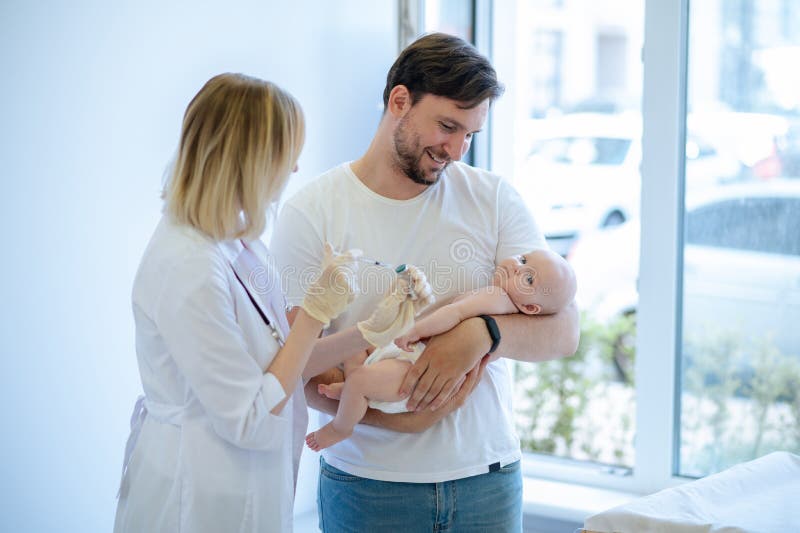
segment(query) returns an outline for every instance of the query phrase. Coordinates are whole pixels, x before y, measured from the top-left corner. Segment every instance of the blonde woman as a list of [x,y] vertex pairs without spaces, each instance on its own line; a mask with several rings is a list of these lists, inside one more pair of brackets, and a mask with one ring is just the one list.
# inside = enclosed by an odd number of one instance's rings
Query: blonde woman
[[[321,330],[354,299],[357,250],[338,255],[328,244],[319,273],[289,329],[278,273],[266,247],[257,239],[264,232],[266,211],[276,200],[296,165],[304,140],[304,117],[295,99],[272,83],[237,74],[223,74],[210,79],[189,104],[184,117],[176,164],[165,191],[165,212],[152,237],[139,266],[132,293],[136,335],[136,351],[144,392],[131,417],[131,433],[126,448],[115,526],[115,532],[221,532],[290,531],[297,467],[308,419],[301,375],[315,375],[369,346],[354,327],[317,342]],[[406,331],[410,324],[389,320],[373,320],[373,327]],[[408,305],[412,297],[396,299],[396,306]],[[414,290],[426,292],[425,281]]]

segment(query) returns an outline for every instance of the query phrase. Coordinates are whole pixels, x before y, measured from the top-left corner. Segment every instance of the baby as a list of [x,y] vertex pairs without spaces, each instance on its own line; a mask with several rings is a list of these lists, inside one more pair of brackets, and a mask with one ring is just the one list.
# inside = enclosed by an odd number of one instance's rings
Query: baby
[[318,391],[328,397],[340,401],[334,420],[306,437],[307,446],[316,451],[328,447],[350,436],[354,427],[371,407],[390,413],[406,412],[406,402],[398,392],[409,367],[420,357],[425,345],[418,341],[446,332],[468,318],[486,314],[492,315],[509,314],[519,312],[531,315],[553,314],[561,310],[573,300],[576,290],[576,281],[571,266],[560,256],[548,250],[536,250],[525,254],[505,259],[496,268],[491,285],[461,296],[418,322],[404,335],[395,340],[396,346],[379,347],[367,358],[365,354],[345,362],[345,382],[318,386]]
[[571,266],[560,255],[548,250],[537,250],[502,260],[495,271],[492,284],[457,298],[450,304],[444,306],[420,321],[405,335],[396,339],[396,345],[406,351],[413,351],[413,343],[448,331],[464,320],[481,315],[499,315],[519,312],[530,315],[554,314],[562,309],[573,300],[576,290],[576,281]]

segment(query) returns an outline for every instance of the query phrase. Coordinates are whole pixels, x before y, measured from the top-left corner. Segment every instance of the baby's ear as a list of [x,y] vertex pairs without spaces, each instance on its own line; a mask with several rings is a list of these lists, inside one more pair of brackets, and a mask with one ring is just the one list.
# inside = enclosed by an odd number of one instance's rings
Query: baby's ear
[[542,309],[540,305],[536,304],[524,304],[517,307],[525,314],[532,315],[536,315],[541,313]]

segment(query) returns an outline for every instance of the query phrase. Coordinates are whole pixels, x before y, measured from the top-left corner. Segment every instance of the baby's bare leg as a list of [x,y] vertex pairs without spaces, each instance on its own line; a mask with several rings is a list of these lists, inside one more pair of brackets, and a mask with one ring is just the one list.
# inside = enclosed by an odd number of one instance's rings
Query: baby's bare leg
[[[339,400],[344,386],[344,382],[331,382],[333,383],[319,384],[317,388],[318,393],[323,395],[331,399]],[[344,361],[344,371],[343,371],[345,379],[357,369],[362,367],[369,354],[365,351],[349,358]]]
[[369,366],[362,367],[353,372],[347,379],[342,390],[337,414],[333,421],[306,437],[306,443],[312,449],[317,451],[330,446],[350,436],[354,427],[363,417],[366,412],[370,400],[385,401],[397,401],[402,399],[399,393],[400,386],[411,363],[395,359],[386,359]]
[[356,370],[362,367],[369,354],[366,350],[356,355],[348,358],[343,362],[343,370],[345,378],[349,376]]

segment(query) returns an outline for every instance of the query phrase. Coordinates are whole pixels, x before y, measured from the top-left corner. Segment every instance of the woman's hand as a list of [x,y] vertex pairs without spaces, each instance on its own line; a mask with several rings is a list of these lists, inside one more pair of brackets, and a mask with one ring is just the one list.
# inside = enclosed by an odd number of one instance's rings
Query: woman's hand
[[375,347],[381,347],[392,343],[394,339],[409,331],[414,326],[414,317],[434,301],[432,291],[423,272],[412,265],[408,267],[409,279],[399,278],[393,283],[390,291],[378,305],[372,315],[366,320],[359,322],[357,326],[363,337]]
[[301,306],[309,316],[326,326],[343,311],[354,299],[358,288],[356,279],[357,259],[361,254],[361,250],[350,250],[341,254],[336,253],[330,243],[325,243],[324,256],[322,263],[320,275],[309,288]]

